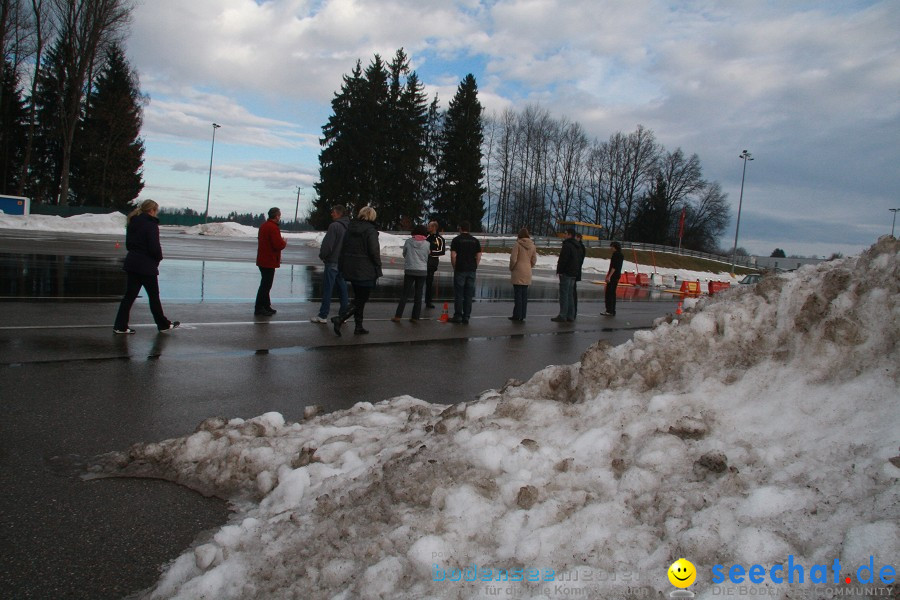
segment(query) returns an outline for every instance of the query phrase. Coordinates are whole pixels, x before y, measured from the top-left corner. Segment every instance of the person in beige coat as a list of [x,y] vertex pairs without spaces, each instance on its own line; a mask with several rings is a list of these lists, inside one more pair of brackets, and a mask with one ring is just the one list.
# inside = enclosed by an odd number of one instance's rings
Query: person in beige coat
[[537,253],[536,248],[527,228],[523,227],[518,234],[518,238],[511,251],[509,267],[511,274],[511,279],[514,289],[514,307],[513,314],[509,319],[515,322],[523,322],[526,316],[527,304],[527,291],[532,279],[532,269],[537,261]]

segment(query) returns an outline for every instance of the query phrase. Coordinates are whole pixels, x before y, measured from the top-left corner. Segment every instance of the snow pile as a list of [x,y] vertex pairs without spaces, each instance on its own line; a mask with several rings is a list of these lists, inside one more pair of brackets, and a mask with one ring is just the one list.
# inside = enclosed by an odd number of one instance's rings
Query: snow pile
[[[438,407],[406,396],[288,424],[275,412],[248,420],[211,418],[188,437],[134,446],[126,453],[108,455],[94,473],[161,477],[235,501],[234,520],[172,563],[147,598],[473,598],[505,595],[552,597],[646,597],[671,591],[665,571],[676,557],[687,557],[699,570],[693,590],[702,598],[715,597],[710,574],[714,564],[772,565],[788,559],[805,564],[866,564],[871,554],[887,565],[900,554],[900,456],[900,412],[898,408],[900,313],[899,243],[886,237],[860,257],[811,267],[695,303],[680,320],[667,322],[614,349],[601,342],[588,349],[578,365],[547,367],[526,383],[512,382],[473,401]],[[769,584],[763,592],[778,598],[808,597],[803,585]],[[498,583],[498,569],[521,581]]]
[[126,216],[118,212],[112,212],[108,214],[82,214],[64,218],[59,216],[31,214],[27,215],[8,215],[0,212],[0,228],[17,229],[26,229],[44,231],[54,231],[82,233],[123,234],[126,228],[127,222]]
[[256,238],[258,234],[258,228],[241,224],[234,222],[215,222],[200,224],[186,228],[183,233],[191,235],[199,235],[221,237],[251,237]]

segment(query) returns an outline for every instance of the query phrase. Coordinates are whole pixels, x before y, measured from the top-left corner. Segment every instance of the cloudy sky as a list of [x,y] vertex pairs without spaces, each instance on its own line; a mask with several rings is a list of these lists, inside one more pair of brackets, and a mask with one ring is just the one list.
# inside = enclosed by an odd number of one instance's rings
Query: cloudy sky
[[[205,209],[214,121],[222,126],[216,131],[209,213],[224,214],[231,210],[261,212],[276,204],[292,220],[300,191],[300,216],[308,208],[317,176],[318,136],[330,113],[330,99],[359,58],[365,66],[377,52],[387,59],[404,47],[431,97],[436,93],[445,105],[466,73],[475,74],[481,100],[489,113],[536,103],[558,117],[580,122],[590,137],[605,140],[614,132],[632,132],[639,123],[652,130],[667,149],[699,154],[706,178],[722,183],[736,215],[742,175],[741,150],[748,149],[755,159],[747,164],[739,244],[753,253],[768,255],[776,246],[797,255],[854,254],[891,230],[892,209],[900,205],[900,2],[703,0],[693,2],[554,0],[142,0],[135,12],[127,49],[150,101],[145,110],[145,197],[153,197],[166,206]],[[730,250],[735,234],[733,221],[721,243]]]

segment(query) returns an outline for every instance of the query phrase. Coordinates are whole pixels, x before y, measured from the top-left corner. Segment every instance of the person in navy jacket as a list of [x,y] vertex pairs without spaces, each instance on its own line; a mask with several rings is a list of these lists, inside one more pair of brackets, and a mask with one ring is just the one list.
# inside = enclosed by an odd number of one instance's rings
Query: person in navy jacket
[[128,222],[126,234],[126,243],[127,253],[123,268],[127,274],[127,285],[125,294],[120,304],[114,326],[114,334],[134,334],[135,330],[129,327],[130,310],[142,287],[146,292],[154,320],[159,331],[167,331],[178,327],[181,323],[168,320],[163,311],[161,303],[158,282],[158,267],[163,258],[159,234],[158,205],[154,200],[146,199],[128,215]]
[[271,307],[270,292],[274,279],[275,269],[280,267],[281,251],[288,245],[281,234],[278,225],[281,215],[280,208],[274,207],[268,210],[268,220],[260,226],[258,234],[258,249],[256,262],[261,274],[261,280],[256,299],[254,315],[259,316],[273,316],[277,311]]

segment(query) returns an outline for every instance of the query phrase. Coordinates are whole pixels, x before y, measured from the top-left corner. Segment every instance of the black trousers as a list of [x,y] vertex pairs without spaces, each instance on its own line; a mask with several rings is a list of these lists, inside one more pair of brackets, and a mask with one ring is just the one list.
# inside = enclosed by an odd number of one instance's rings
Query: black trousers
[[273,268],[259,267],[261,275],[261,279],[255,303],[255,310],[259,310],[271,308],[270,291],[273,284],[275,273],[275,269]]
[[363,322],[365,306],[370,296],[373,287],[369,285],[359,285],[355,282],[351,282],[351,286],[353,290],[354,296],[353,300],[349,303],[348,311],[339,315],[343,323],[352,316],[357,327],[361,327]]
[[514,285],[514,298],[513,319],[524,320],[526,317],[527,311],[528,289],[528,285]]
[[613,276],[607,284],[605,292],[605,301],[606,313],[615,314],[616,310],[616,291],[620,276]]
[[426,278],[425,276],[420,276],[404,274],[404,281],[402,295],[395,313],[395,317],[402,317],[409,296],[412,291],[413,295],[413,306],[411,318],[416,319],[420,318],[422,303],[422,293]]
[[124,330],[128,328],[131,308],[142,287],[146,291],[152,315],[156,324],[159,329],[165,329],[171,324],[164,314],[161,303],[157,275],[143,275],[127,271],[127,280],[126,291],[119,307],[114,326],[118,330]]
[[429,258],[427,265],[427,273],[425,281],[425,301],[426,305],[433,304],[434,294],[434,278],[439,266],[439,260],[436,258]]

